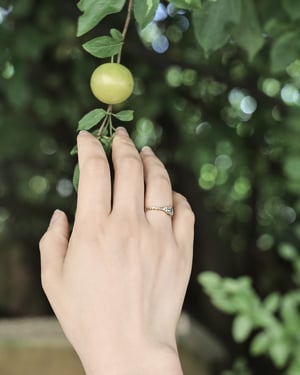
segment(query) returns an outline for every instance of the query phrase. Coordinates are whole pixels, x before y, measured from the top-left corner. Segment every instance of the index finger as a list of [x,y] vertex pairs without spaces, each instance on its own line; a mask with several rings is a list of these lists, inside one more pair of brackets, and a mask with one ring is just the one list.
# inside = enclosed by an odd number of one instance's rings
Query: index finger
[[100,142],[92,135],[85,131],[79,133],[77,140],[78,148],[78,160],[80,173],[79,180],[77,206],[76,219],[86,223],[95,220],[99,221],[104,217],[108,216],[111,210],[111,188],[109,164],[104,150]]

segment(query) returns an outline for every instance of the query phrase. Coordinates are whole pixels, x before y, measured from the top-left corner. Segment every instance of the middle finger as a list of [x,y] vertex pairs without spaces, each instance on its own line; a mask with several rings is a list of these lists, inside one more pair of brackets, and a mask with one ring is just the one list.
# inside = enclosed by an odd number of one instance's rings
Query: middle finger
[[115,174],[113,193],[113,210],[123,210],[123,212],[132,213],[143,213],[144,205],[144,186],[143,165],[139,154],[133,142],[124,128],[118,128],[113,141],[112,150],[112,157],[114,166]]

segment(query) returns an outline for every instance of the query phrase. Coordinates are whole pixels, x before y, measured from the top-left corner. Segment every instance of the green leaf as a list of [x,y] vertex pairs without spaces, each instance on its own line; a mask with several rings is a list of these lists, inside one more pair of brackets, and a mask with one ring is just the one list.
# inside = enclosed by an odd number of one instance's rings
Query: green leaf
[[260,332],[262,333],[258,333],[251,342],[250,351],[252,355],[257,356],[263,354],[267,352],[270,344],[270,338],[266,332]]
[[219,296],[217,293],[213,293],[212,297],[211,295],[211,300],[212,304],[216,307],[221,311],[229,314],[233,314],[238,311],[237,310],[236,307],[232,302],[227,296],[220,294]]
[[213,52],[223,47],[230,37],[230,33],[232,26],[237,24],[240,22],[241,14],[241,0],[230,0],[224,1],[225,0],[217,2],[208,2],[204,4],[202,10],[194,11],[192,19],[196,39],[201,47],[204,49],[205,55],[208,57]]
[[245,276],[234,279],[235,278],[224,278],[223,283],[223,287],[226,291],[230,293],[245,292],[249,292],[251,289],[251,280],[248,276]]
[[282,5],[284,9],[288,14],[292,20],[296,20],[300,19],[300,2],[295,0],[282,0]]
[[80,0],[77,4],[78,9],[83,12],[84,11],[84,7],[87,6],[87,0]]
[[199,274],[197,279],[200,284],[204,287],[206,291],[209,290],[215,289],[215,288],[219,289],[219,287],[222,281],[221,277],[216,273],[211,271],[206,271]]
[[121,121],[125,122],[132,121],[134,116],[134,111],[130,110],[125,110],[120,112],[119,112],[115,114],[112,114],[113,116]]
[[145,28],[153,19],[154,17],[160,1],[158,0],[134,0],[133,5],[133,10],[135,18],[137,22],[141,29]]
[[201,9],[202,7],[202,0],[172,0],[168,1],[171,3],[176,7],[182,9],[191,9],[189,10],[196,9]]
[[91,40],[83,44],[83,48],[92,55],[99,58],[104,58],[113,56],[119,53],[120,49],[122,45],[122,42],[117,41],[111,37],[109,36],[101,36],[103,37],[98,37]]
[[273,313],[270,312],[262,306],[258,306],[257,308],[253,310],[253,319],[257,325],[270,328],[271,326],[272,328],[272,330],[274,331],[278,328],[274,326],[276,323],[276,319],[273,314]]
[[288,367],[288,371],[285,373],[288,375],[299,375],[299,371],[300,365],[299,356],[296,355],[297,360],[295,360],[291,361],[291,362]]
[[79,174],[80,174],[79,170],[79,166],[77,163],[74,169],[73,176],[73,185],[76,192],[78,192],[79,178]]
[[236,316],[233,322],[232,330],[232,334],[235,341],[240,343],[246,340],[251,332],[253,328],[253,323],[251,319],[248,316],[244,315],[240,315]]
[[241,16],[239,24],[234,28],[232,34],[234,38],[241,47],[247,51],[250,62],[254,58],[257,53],[262,47],[264,43],[264,40],[261,27],[260,26],[255,6],[253,0],[242,0]]
[[112,145],[113,137],[110,137],[104,136],[100,138],[100,142],[102,143],[104,149],[107,156],[109,156],[109,153],[110,155]]
[[123,41],[123,37],[122,33],[117,29],[114,28],[110,29],[110,33],[112,37],[115,41],[121,42]]
[[265,298],[264,302],[264,306],[267,311],[273,313],[278,310],[280,302],[280,296],[277,292],[273,292]]
[[271,342],[271,345],[269,349],[269,353],[272,360],[276,367],[281,368],[286,364],[291,351],[291,347],[289,342],[282,337],[274,342],[275,341]]
[[88,113],[79,121],[77,130],[88,130],[90,129],[101,121],[106,115],[106,111],[103,109],[94,109]]
[[251,311],[252,305],[253,307],[256,302],[256,297],[249,293],[243,293],[243,291],[239,291],[239,292],[232,296],[232,304],[235,306],[236,310],[241,312],[241,313],[249,311]]
[[78,4],[78,8],[84,13],[79,17],[78,22],[77,36],[81,36],[83,35],[95,27],[102,19],[111,14],[120,12],[123,8],[127,0],[116,0],[112,1],[102,0],[81,0]]
[[274,73],[277,73],[286,69],[288,65],[289,65],[299,58],[300,52],[300,31],[293,31],[291,32],[285,33],[276,40],[274,42],[271,49],[271,68]]
[[297,290],[297,292],[291,292],[285,295],[283,299],[282,300],[281,309],[280,313],[281,313],[282,320],[285,322],[286,326],[290,324],[293,328],[293,332],[294,330],[296,332],[300,322],[299,308],[300,304],[300,294]]
[[78,153],[78,148],[76,144],[71,150],[70,153],[71,156],[77,155]]

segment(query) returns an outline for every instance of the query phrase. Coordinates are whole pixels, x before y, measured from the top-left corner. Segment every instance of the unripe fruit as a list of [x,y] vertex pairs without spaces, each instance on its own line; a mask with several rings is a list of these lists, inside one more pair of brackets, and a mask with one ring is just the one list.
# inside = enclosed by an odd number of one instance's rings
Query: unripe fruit
[[106,63],[97,67],[92,74],[90,84],[92,92],[97,99],[104,103],[109,104],[117,104],[123,102],[131,95],[133,90],[134,82],[131,72],[124,65],[116,63]]

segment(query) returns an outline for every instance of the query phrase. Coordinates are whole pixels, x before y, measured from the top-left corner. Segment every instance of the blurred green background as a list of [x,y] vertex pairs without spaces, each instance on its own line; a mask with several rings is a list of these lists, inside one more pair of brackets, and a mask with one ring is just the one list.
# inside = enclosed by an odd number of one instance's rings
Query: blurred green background
[[[154,23],[141,33],[132,22],[124,50],[123,61],[135,75],[135,92],[126,104],[119,105],[119,109],[134,108],[135,120],[127,126],[138,147],[148,144],[154,148],[169,170],[175,189],[186,195],[192,205],[196,215],[194,267],[184,309],[212,331],[228,349],[229,360],[225,367],[238,356],[247,358],[249,367],[256,374],[283,374],[283,366],[278,370],[267,356],[249,357],[249,342],[238,346],[231,337],[231,318],[218,312],[212,305],[197,281],[198,273],[211,269],[226,277],[249,275],[258,295],[263,298],[275,291],[284,295],[296,289],[300,282],[300,262],[297,250],[300,238],[300,120],[300,7],[291,1],[254,1],[264,40],[256,57],[246,55],[247,44],[252,42],[250,37],[244,39],[244,49],[230,37],[225,45],[206,58],[203,50],[196,41],[189,11],[179,11],[162,1]],[[89,90],[89,76],[100,62],[83,51],[81,45],[86,39],[76,39],[76,24],[79,13],[74,2],[54,0],[21,0],[13,2],[1,0],[0,6],[0,317],[35,316],[51,314],[51,310],[41,290],[38,245],[39,240],[55,207],[65,210],[72,222],[76,199],[72,186],[72,172],[77,159],[69,154],[76,141],[77,123],[83,114],[99,105]],[[94,36],[107,33],[110,27],[122,28],[124,15],[118,14],[103,21]],[[299,313],[296,306],[292,328],[296,331],[300,324]],[[299,337],[293,337],[286,345],[299,345]]]

